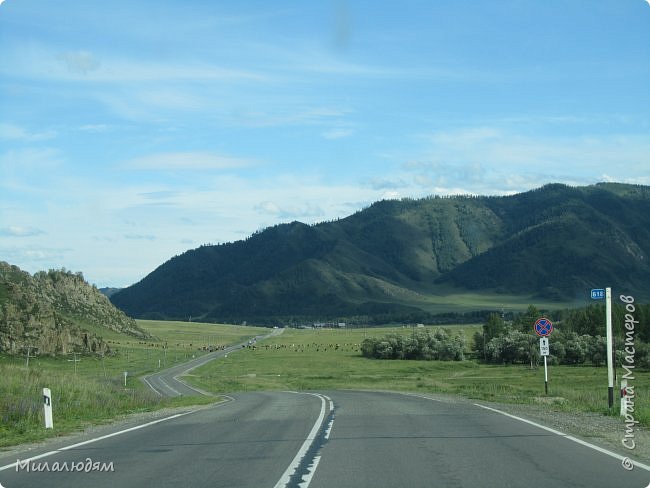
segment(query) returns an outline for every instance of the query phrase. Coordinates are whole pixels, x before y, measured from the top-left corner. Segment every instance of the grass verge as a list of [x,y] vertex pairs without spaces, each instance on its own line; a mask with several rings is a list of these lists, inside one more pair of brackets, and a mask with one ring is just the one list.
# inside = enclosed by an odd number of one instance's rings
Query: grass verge
[[[212,403],[216,398],[195,397],[161,398],[140,381],[140,376],[206,353],[209,348],[241,342],[269,329],[209,324],[139,321],[140,325],[154,337],[146,341],[138,341],[129,336],[102,329],[104,338],[109,342],[114,354],[106,357],[72,355],[57,358],[45,357],[30,358],[28,367],[25,357],[0,356],[0,448],[26,442],[36,441],[82,429],[90,425],[108,422],[123,415],[165,408]],[[42,390],[45,386],[51,389],[54,429],[44,429]],[[128,372],[125,385],[123,372]]]
[[[359,345],[365,337],[390,333],[411,334],[412,329],[396,328],[392,329],[314,330],[287,330],[282,335],[264,342],[255,349],[246,349],[193,371],[191,382],[201,388],[217,393],[239,391],[272,390],[386,389],[391,390],[455,394],[474,399],[508,403],[539,404],[551,410],[575,412],[583,411],[598,412],[607,415],[618,415],[618,386],[614,409],[608,409],[607,388],[607,369],[588,366],[550,366],[548,396],[544,392],[544,366],[533,369],[524,365],[487,365],[471,360],[459,362],[386,360],[364,359],[360,354]],[[629,382],[635,389],[635,418],[641,425],[650,426],[650,372],[635,372],[635,378]],[[462,327],[470,338],[476,327]]]

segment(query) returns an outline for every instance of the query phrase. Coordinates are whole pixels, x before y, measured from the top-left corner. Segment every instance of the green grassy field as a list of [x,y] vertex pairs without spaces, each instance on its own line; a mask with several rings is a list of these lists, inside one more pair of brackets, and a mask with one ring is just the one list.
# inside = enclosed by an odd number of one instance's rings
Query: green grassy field
[[553,310],[561,308],[568,308],[578,306],[584,306],[584,302],[573,300],[562,302],[541,299],[537,297],[522,295],[514,295],[485,291],[470,292],[443,285],[438,285],[429,293],[424,293],[416,297],[410,297],[410,300],[401,300],[401,304],[417,306],[430,313],[441,313],[454,312],[463,313],[481,309],[498,311],[521,312],[525,311],[529,305],[534,303],[541,310]]
[[[193,371],[188,380],[197,386],[217,394],[238,391],[279,390],[373,389],[458,394],[473,399],[541,405],[552,410],[599,412],[616,416],[617,408],[611,411],[607,408],[607,368],[556,366],[549,367],[549,395],[544,396],[544,368],[531,369],[524,365],[497,366],[480,364],[472,359],[461,362],[372,360],[361,357],[359,346],[364,338],[395,333],[407,335],[420,329],[397,327],[393,328],[315,329],[303,330],[288,329],[281,335],[234,353]],[[32,358],[27,369],[25,358],[0,356],[0,447],[61,434],[82,428],[87,425],[105,422],[124,414],[166,407],[215,401],[201,398],[162,399],[149,390],[137,377],[205,353],[204,348],[240,342],[269,330],[245,327],[177,322],[139,321],[140,325],[155,337],[147,341],[141,341],[109,331],[104,334],[115,354],[105,358],[82,356],[76,364],[72,355],[62,358]],[[644,426],[650,426],[650,372],[637,372],[632,383],[636,390],[635,417]],[[50,387],[53,397],[55,430],[47,431],[43,428],[42,387]],[[479,325],[446,327],[464,332],[469,350],[474,332],[481,329]],[[123,371],[129,371],[125,388]]]
[[[493,401],[543,405],[555,410],[600,412],[618,416],[618,398],[614,409],[610,411],[607,405],[607,369],[588,366],[549,366],[549,396],[544,393],[544,366],[532,370],[528,365],[486,365],[470,360],[460,362],[385,360],[365,359],[360,354],[359,345],[365,337],[382,336],[388,333],[412,334],[413,328],[378,329],[342,330],[287,330],[280,336],[259,344],[256,349],[246,349],[193,371],[191,381],[200,387],[216,393],[237,391],[270,390],[377,389],[458,394],[469,398]],[[636,391],[636,405],[635,418],[643,425],[650,426],[650,372],[637,372],[632,382]],[[465,334],[471,347],[471,336],[479,326],[464,326],[460,328]]]
[[[113,354],[104,358],[93,356],[42,357],[30,358],[28,368],[25,357],[0,356],[0,447],[38,440],[76,430],[90,424],[105,422],[124,414],[153,410],[164,407],[213,402],[214,398],[186,398],[162,399],[139,380],[140,376],[188,359],[206,353],[205,348],[241,342],[269,329],[222,325],[178,322],[138,321],[139,325],[155,337],[146,341],[135,340],[131,337],[105,329],[97,330],[110,344]],[[51,388],[54,417],[54,430],[44,430],[42,392],[43,387]],[[126,388],[123,374],[128,371]]]

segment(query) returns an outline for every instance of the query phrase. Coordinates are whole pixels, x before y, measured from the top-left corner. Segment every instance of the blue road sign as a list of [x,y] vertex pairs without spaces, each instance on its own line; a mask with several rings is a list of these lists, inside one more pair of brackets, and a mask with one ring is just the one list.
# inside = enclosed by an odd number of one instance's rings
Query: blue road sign
[[541,337],[546,337],[550,335],[553,330],[553,326],[550,320],[544,317],[540,317],[535,323],[534,326],[534,330],[537,335]]
[[592,289],[591,292],[591,299],[597,300],[600,299],[604,299],[605,297],[605,289]]

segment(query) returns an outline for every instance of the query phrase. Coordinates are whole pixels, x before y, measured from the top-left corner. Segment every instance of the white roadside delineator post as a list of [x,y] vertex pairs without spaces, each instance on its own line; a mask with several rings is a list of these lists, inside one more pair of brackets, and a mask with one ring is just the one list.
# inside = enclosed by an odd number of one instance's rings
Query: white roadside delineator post
[[626,378],[621,380],[620,401],[620,415],[624,417],[627,413],[627,401],[628,403],[627,394],[627,382]]
[[45,429],[53,428],[52,404],[51,399],[51,392],[49,388],[43,388],[44,408]]
[[608,404],[609,408],[612,408],[614,404],[614,385],[615,379],[614,362],[613,343],[612,320],[611,293],[611,287],[605,287],[606,311],[606,326],[607,348],[608,383]]

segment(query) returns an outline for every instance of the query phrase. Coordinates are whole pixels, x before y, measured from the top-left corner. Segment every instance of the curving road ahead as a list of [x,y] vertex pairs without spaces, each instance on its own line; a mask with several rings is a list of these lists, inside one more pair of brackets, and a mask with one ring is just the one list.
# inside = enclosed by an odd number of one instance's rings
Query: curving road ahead
[[[227,402],[191,411],[135,429],[43,453],[32,451],[30,455],[44,455],[30,462],[22,461],[18,471],[14,460],[0,458],[0,483],[6,488],[47,486],[72,488],[159,487],[343,488],[420,487],[620,487],[645,488],[650,480],[650,467],[638,464],[631,472],[621,468],[621,459],[576,442],[569,437],[465,401],[442,401],[424,396],[383,392],[336,391],[332,392],[261,392],[236,394]],[[113,463],[113,472],[51,472],[55,464],[59,468],[90,460],[94,463]],[[27,466],[39,468],[40,472],[28,471]]]
[[[171,397],[185,395],[185,396],[198,395],[208,395],[210,394],[190,385],[180,379],[180,377],[187,374],[194,369],[199,367],[215,359],[226,356],[230,352],[240,349],[249,342],[245,341],[239,344],[230,346],[222,350],[215,351],[186,362],[143,377],[143,381],[156,393],[162,396]],[[285,329],[274,329],[268,334],[255,337],[255,341],[258,341],[281,334]]]

